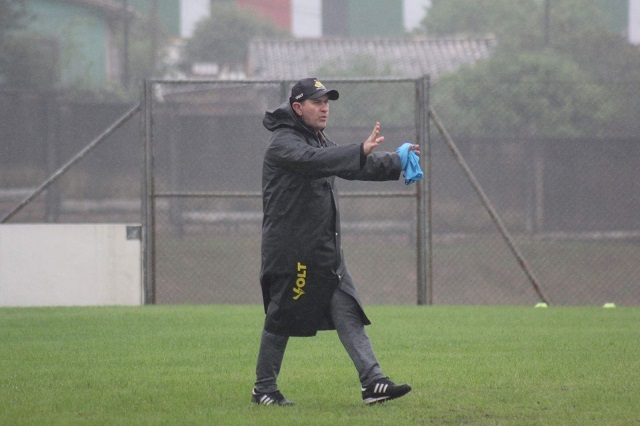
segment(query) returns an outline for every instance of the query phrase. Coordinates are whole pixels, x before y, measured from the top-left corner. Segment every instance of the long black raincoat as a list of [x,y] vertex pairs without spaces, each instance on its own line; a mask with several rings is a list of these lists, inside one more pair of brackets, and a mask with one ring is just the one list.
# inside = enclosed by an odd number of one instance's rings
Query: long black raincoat
[[374,152],[365,157],[360,144],[338,145],[326,138],[323,132],[317,134],[303,124],[286,101],[272,112],[266,112],[263,123],[272,134],[264,157],[262,183],[263,199],[263,217],[261,253],[262,261],[260,279],[266,316],[265,329],[271,333],[290,336],[314,336],[318,330],[335,328],[328,315],[328,307],[334,291],[339,287],[358,301],[363,322],[369,324],[346,266],[341,247],[340,222],[338,195],[334,185],[335,177],[353,180],[381,181],[400,179],[401,163],[399,154],[388,152]]

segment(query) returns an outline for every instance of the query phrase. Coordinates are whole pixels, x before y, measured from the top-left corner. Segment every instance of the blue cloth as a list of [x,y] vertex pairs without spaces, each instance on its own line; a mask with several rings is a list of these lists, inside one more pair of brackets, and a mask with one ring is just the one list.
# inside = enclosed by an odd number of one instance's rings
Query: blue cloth
[[401,164],[405,181],[405,185],[408,185],[416,181],[423,179],[423,173],[419,164],[419,158],[414,152],[409,150],[412,143],[406,142],[397,149],[396,151],[399,155],[401,159]]

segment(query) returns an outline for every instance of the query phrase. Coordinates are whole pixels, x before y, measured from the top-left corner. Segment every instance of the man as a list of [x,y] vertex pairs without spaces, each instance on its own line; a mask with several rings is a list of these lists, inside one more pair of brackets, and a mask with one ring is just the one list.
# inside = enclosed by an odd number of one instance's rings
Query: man
[[[313,336],[320,330],[335,330],[359,373],[363,400],[367,404],[398,398],[412,390],[408,384],[396,385],[383,374],[364,328],[371,323],[364,312],[342,254],[338,197],[334,184],[335,177],[353,180],[383,181],[400,179],[402,164],[399,153],[373,152],[385,138],[379,135],[381,125],[377,122],[372,133],[363,143],[338,146],[323,134],[329,115],[329,101],[336,101],[340,94],[335,90],[328,90],[316,78],[305,78],[293,86],[290,99],[271,112],[265,114],[263,124],[272,134],[263,162],[263,217],[261,284],[266,315],[257,362],[255,387],[252,392],[252,402],[264,405],[294,405],[278,391],[277,380],[289,336]],[[417,144],[408,148],[419,155]]]

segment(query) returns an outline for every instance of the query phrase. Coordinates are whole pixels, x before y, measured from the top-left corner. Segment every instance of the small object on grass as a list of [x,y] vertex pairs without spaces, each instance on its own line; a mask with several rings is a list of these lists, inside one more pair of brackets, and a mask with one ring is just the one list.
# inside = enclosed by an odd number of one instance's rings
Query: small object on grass
[[535,308],[547,308],[549,304],[542,302],[535,304]]

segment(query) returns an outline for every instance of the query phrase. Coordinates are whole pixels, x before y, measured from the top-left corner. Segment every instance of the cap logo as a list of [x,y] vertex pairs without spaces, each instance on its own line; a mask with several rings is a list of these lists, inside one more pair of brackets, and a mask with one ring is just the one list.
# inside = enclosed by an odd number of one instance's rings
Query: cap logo
[[291,96],[289,97],[289,101],[292,105],[295,102],[302,102],[308,99],[315,98],[325,95],[331,100],[336,100],[340,96],[336,90],[327,90],[323,83],[314,77],[310,77],[301,80],[296,83],[291,90]]

